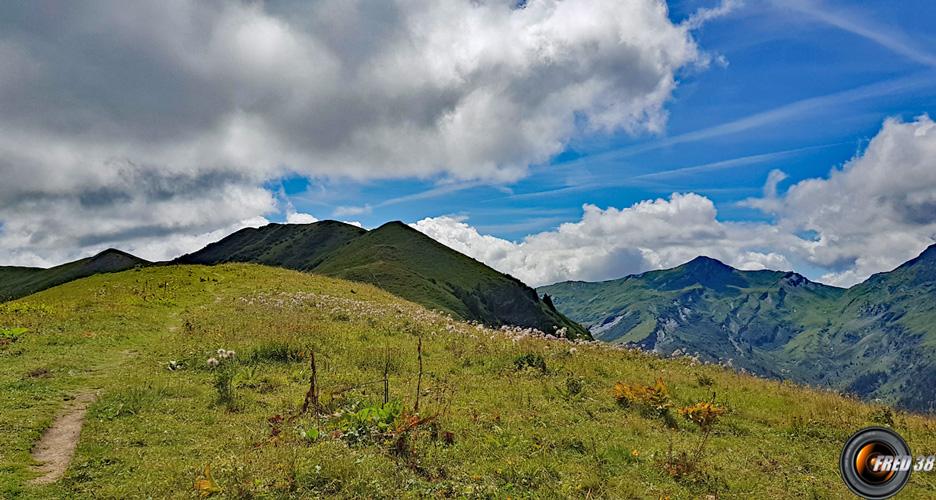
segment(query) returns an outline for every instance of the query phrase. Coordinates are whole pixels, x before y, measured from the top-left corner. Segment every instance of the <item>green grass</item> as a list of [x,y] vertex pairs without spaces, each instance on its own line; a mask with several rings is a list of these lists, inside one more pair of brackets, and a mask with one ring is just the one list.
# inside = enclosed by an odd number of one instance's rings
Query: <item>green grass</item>
[[[0,306],[0,327],[27,330],[0,348],[0,498],[194,498],[194,482],[208,465],[225,498],[373,497],[388,498],[439,496],[517,498],[698,498],[716,494],[726,498],[849,498],[835,466],[844,440],[859,427],[890,421],[916,452],[936,452],[936,420],[894,411],[825,392],[751,377],[683,360],[664,360],[639,352],[509,335],[453,321],[368,285],[261,266],[240,265],[155,267],[90,277]],[[675,408],[715,398],[728,412],[714,427],[698,470],[675,478],[665,471],[670,446],[676,454],[695,449],[703,432],[677,415],[677,429],[637,408],[624,408],[614,399],[614,383],[653,385],[658,377],[664,380]],[[91,389],[100,395],[89,411],[75,458],[61,483],[34,488],[29,451],[71,396]],[[298,415],[310,377],[307,355],[315,351],[323,416]],[[904,492],[907,499],[936,496],[936,474],[915,474]],[[423,337],[423,380],[418,421],[412,415],[418,373],[417,341]],[[205,362],[222,348],[237,354],[210,369]],[[390,405],[383,405],[383,371],[388,372]]]
[[313,224],[295,225],[271,224],[262,228],[241,230],[197,252],[179,258],[176,262],[191,264],[213,264],[229,262],[249,262],[300,270],[372,284],[403,298],[464,320],[472,320],[495,326],[506,324],[536,328],[551,333],[560,328],[565,328],[568,337],[589,338],[586,330],[542,302],[535,291],[518,280],[495,270],[436,241],[400,222],[391,222],[369,231],[336,221],[322,221]]

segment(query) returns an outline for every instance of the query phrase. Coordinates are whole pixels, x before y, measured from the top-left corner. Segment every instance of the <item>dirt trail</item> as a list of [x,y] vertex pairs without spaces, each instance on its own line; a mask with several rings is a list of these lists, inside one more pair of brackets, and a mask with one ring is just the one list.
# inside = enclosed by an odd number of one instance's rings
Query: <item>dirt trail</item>
[[73,457],[77,445],[87,409],[96,397],[94,393],[82,393],[70,402],[63,414],[59,416],[34,447],[32,453],[32,458],[41,464],[35,469],[43,475],[31,480],[31,483],[37,485],[49,484],[58,481],[63,475]]

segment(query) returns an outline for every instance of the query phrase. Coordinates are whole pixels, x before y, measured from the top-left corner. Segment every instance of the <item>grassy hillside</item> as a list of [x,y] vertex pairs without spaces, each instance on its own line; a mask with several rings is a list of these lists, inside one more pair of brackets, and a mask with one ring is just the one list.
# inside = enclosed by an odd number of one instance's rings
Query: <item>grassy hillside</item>
[[298,270],[307,271],[314,269],[327,256],[334,250],[341,248],[352,240],[366,233],[366,230],[347,224],[335,221],[322,221],[314,224],[272,224],[259,228],[245,228],[194,253],[180,257],[174,262],[189,264],[213,264],[229,262],[239,262],[258,263]]
[[589,337],[586,330],[542,302],[535,291],[521,282],[443,245],[400,222],[392,222],[370,231],[336,221],[324,221],[305,225],[285,225],[273,224],[257,229],[244,229],[195,253],[178,258],[176,263],[214,264],[228,262],[250,262],[301,270],[373,284],[396,295],[434,309],[449,313],[460,319],[477,321],[496,326],[507,324],[535,328],[551,333],[563,327],[570,337]]
[[926,253],[892,272],[876,275],[863,284],[846,290],[814,283],[797,274],[768,271],[740,271],[703,256],[679,267],[600,283],[567,282],[540,288],[540,292],[549,294],[558,309],[588,327],[596,339],[637,346],[668,355],[674,352],[693,354],[704,360],[726,363],[763,375],[823,386],[921,411],[933,411],[936,391],[930,381],[936,379],[936,305],[932,300],[936,286],[936,247],[931,247]]
[[392,222],[371,231],[350,243],[339,252],[333,252],[315,268],[315,272],[337,277],[370,283],[399,296],[435,309],[452,313],[458,318],[475,320],[490,325],[509,324],[535,328],[551,334],[558,328],[565,328],[571,337],[588,337],[587,332],[579,325],[569,320],[542,302],[534,289],[467,256],[453,250],[402,223]]
[[[198,495],[194,485],[209,465],[221,497],[240,498],[402,498],[434,496],[541,498],[704,498],[850,498],[837,473],[836,461],[844,440],[855,430],[869,424],[893,425],[918,453],[936,451],[936,421],[810,389],[737,374],[721,368],[604,345],[541,339],[457,323],[365,284],[256,265],[233,264],[217,266],[162,266],[89,277],[0,306],[0,325],[9,333],[0,348],[0,498],[192,498]],[[72,396],[95,391],[73,462],[61,483],[32,487],[29,450]],[[683,453],[695,453],[704,433],[677,412],[680,407],[714,398],[727,412],[714,424],[700,461],[685,460]],[[614,384],[648,385],[659,379],[667,386],[657,408],[617,403]],[[298,415],[311,378],[307,355],[315,351],[321,408],[319,415]],[[936,474],[913,474],[904,498],[932,498],[936,493]],[[205,362],[221,347],[237,354],[212,369]],[[423,377],[419,380],[417,351],[422,337]],[[384,371],[391,403],[382,407]],[[418,416],[413,410],[417,384],[421,386]]]
[[149,262],[118,250],[108,249],[94,256],[47,269],[23,267],[0,267],[0,302],[25,296],[66,282],[100,273],[115,272],[149,264]]

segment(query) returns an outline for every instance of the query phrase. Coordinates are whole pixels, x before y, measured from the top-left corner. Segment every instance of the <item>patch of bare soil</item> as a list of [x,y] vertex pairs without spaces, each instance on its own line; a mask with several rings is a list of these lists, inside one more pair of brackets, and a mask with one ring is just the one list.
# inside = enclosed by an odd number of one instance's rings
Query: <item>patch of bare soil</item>
[[32,484],[40,485],[53,483],[61,479],[72,459],[79,439],[85,416],[88,407],[95,399],[95,393],[82,393],[71,401],[63,414],[59,416],[34,447],[32,451],[32,458],[39,463],[36,470],[42,474],[31,481]]

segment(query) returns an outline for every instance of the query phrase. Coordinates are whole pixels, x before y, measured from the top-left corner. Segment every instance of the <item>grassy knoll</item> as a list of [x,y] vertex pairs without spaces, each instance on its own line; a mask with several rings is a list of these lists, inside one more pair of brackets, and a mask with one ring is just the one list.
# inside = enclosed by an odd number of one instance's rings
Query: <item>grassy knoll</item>
[[[635,351],[546,340],[504,333],[455,322],[367,285],[255,265],[231,264],[212,267],[180,266],[152,267],[86,278],[0,306],[0,396],[0,498],[193,498],[197,480],[205,492],[232,498],[366,497],[383,498],[439,496],[479,497],[704,498],[707,494],[727,498],[848,498],[835,467],[841,445],[853,431],[868,424],[892,424],[917,452],[936,452],[936,421],[789,384],[767,381],[686,360],[663,360]],[[74,460],[61,483],[33,487],[30,449],[72,395],[90,390],[100,395],[91,406]],[[692,468],[680,456],[697,451],[704,430],[678,414],[678,408],[713,398],[726,412],[711,428],[702,460]],[[631,388],[652,385],[659,379],[666,385],[661,406],[621,405],[615,398],[617,381]],[[297,415],[309,385],[308,353],[316,352],[321,415]],[[936,496],[936,474],[915,474],[904,492],[907,499]],[[418,375],[417,344],[422,337],[424,370],[418,417],[413,411]],[[384,371],[388,373],[390,404],[382,405]],[[235,350],[233,358],[220,359],[217,349]],[[204,480],[207,465],[215,482]]]

